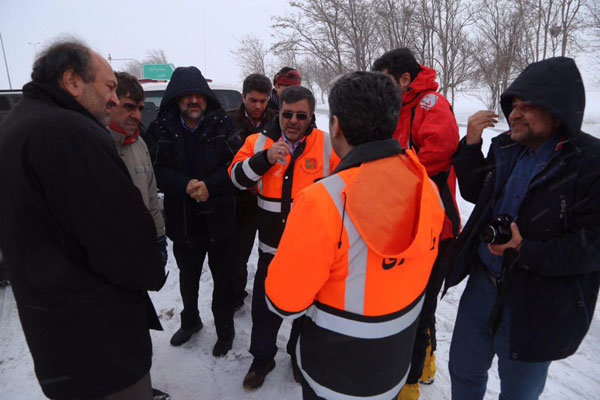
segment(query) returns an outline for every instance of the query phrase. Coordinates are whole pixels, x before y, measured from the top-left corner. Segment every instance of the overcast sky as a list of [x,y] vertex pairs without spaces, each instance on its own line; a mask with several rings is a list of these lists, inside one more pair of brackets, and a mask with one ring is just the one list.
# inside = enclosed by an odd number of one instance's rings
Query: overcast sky
[[[4,42],[10,76],[13,88],[21,88],[30,78],[31,68],[35,55],[33,43],[40,42],[36,45],[38,52],[47,44],[63,34],[74,35],[83,40],[93,49],[105,57],[110,53],[113,59],[130,58],[141,60],[149,49],[165,49],[168,60],[176,66],[194,65],[200,68],[205,76],[221,83],[241,83],[240,72],[231,53],[237,46],[237,39],[246,34],[251,33],[271,43],[271,17],[289,10],[288,2],[284,0],[136,0],[0,0],[0,33]],[[4,60],[0,53],[0,90],[9,88]],[[124,68],[125,62],[113,61],[113,69]]]

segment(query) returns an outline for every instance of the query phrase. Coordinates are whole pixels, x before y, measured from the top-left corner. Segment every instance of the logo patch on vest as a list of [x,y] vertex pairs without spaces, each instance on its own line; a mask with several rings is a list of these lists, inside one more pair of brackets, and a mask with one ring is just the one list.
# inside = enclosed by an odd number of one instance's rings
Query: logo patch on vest
[[430,93],[430,94],[425,95],[421,100],[419,104],[420,107],[428,111],[437,103],[438,99],[438,97],[434,94]]
[[399,262],[397,258],[384,258],[382,261],[382,267],[384,270],[388,270],[396,266],[397,265],[401,265],[405,262],[403,257]]
[[304,160],[301,164],[302,169],[306,172],[309,173],[315,173],[319,171],[319,164],[317,158],[311,157],[309,157],[304,159]]

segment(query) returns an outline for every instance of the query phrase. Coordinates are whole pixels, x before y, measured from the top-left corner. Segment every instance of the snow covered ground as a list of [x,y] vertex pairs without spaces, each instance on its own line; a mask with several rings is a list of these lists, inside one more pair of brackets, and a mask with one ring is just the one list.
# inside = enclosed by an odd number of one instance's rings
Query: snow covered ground
[[[205,327],[187,343],[177,348],[169,346],[170,337],[179,328],[179,313],[182,307],[178,286],[178,271],[171,250],[168,264],[169,278],[162,290],[151,295],[165,330],[161,332],[153,331],[154,359],[152,374],[153,386],[170,393],[173,400],[212,399],[232,399],[301,400],[301,388],[293,380],[290,362],[284,347],[292,324],[285,320],[278,337],[277,367],[268,376],[262,388],[254,392],[245,391],[242,387],[242,380],[251,363],[251,356],[248,352],[251,328],[250,308],[253,278],[256,268],[257,252],[256,244],[249,265],[248,297],[243,308],[235,315],[236,335],[233,348],[225,358],[216,359],[210,354],[216,337],[210,306],[212,283],[208,267],[204,269],[200,292],[200,311]],[[44,399],[34,374],[32,360],[22,332],[11,289],[0,289],[0,400],[33,400]],[[600,398],[600,375],[595,374],[600,362],[596,357],[600,354],[600,311],[597,306],[591,329],[576,354],[567,359],[552,363],[542,400],[594,400]],[[459,299],[464,287],[464,283],[449,292],[439,303],[437,314],[438,348],[436,355],[438,372],[433,385],[421,387],[421,400],[450,400],[450,384],[447,365],[449,347]],[[584,129],[600,138],[600,91],[588,92],[588,102]],[[464,96],[457,100],[455,110],[463,136],[468,116],[480,108],[474,99]],[[495,362],[489,374],[488,390],[485,399],[496,399],[500,388]],[[317,120],[320,128],[326,130],[328,125],[326,107],[320,107]],[[472,205],[460,199],[459,204],[464,223],[472,210]],[[484,134],[485,146],[489,146],[489,137],[497,133],[491,131]]]

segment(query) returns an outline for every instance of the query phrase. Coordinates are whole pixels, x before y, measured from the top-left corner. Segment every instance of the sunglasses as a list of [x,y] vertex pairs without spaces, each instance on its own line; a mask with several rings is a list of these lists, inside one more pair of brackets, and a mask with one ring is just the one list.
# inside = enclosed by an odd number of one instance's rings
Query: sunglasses
[[281,113],[281,117],[288,120],[293,118],[294,114],[296,115],[297,120],[302,121],[308,119],[308,114],[299,112],[297,112],[285,111]]

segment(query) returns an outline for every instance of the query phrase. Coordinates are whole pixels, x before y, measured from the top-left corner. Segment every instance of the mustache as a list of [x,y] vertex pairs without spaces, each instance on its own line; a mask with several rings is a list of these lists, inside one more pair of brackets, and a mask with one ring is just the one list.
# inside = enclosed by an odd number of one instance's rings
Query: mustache
[[202,108],[201,104],[197,103],[189,103],[187,106],[188,110],[191,106],[192,107]]

